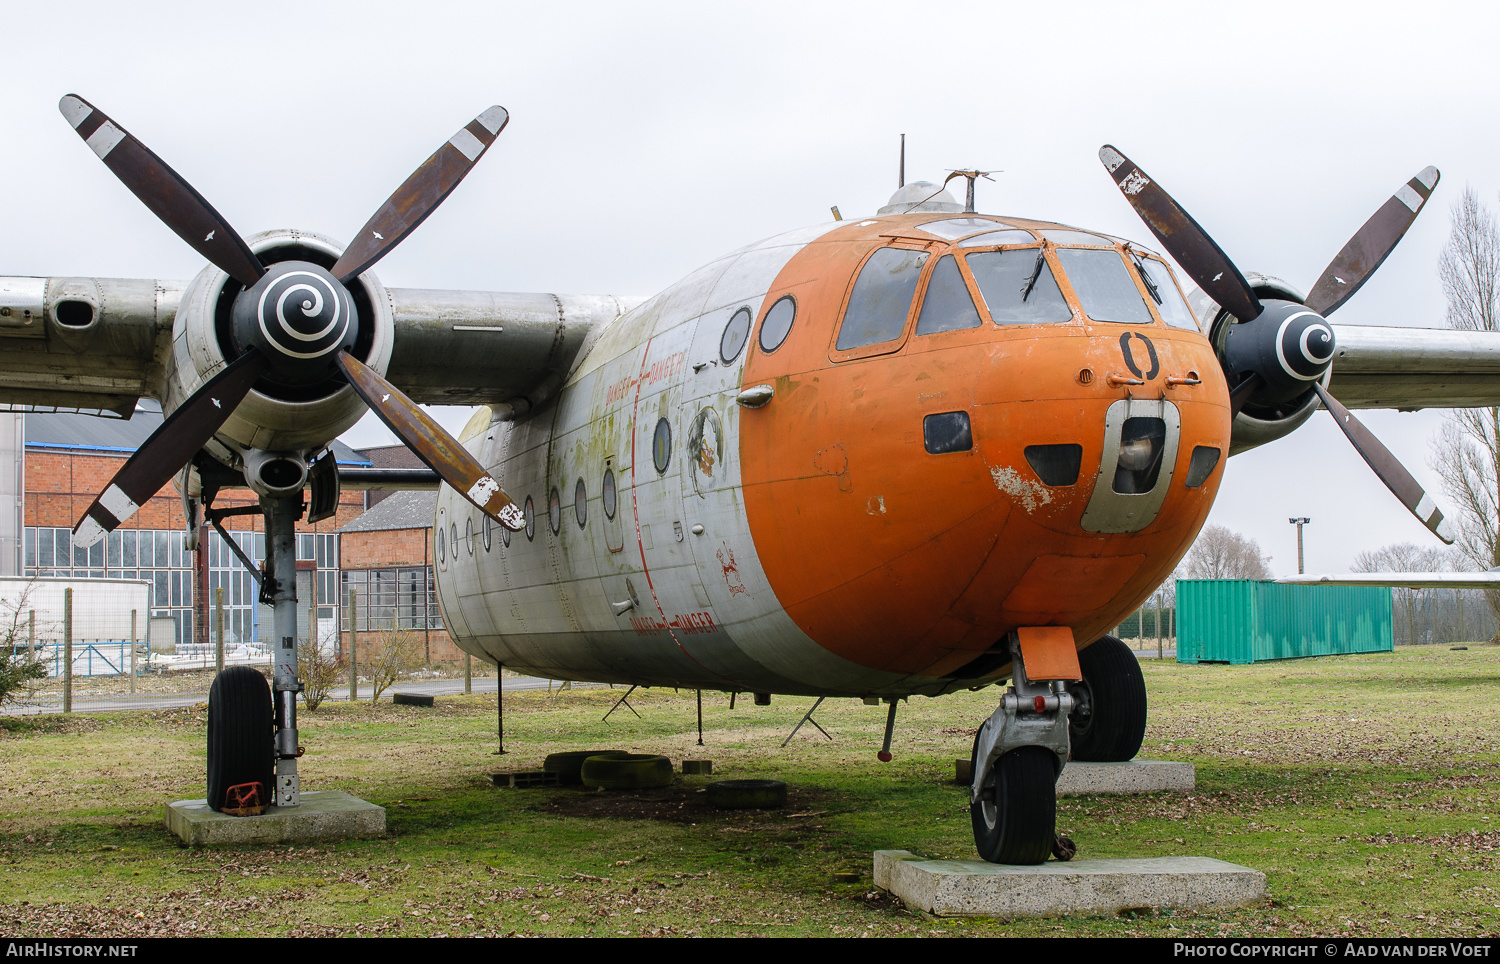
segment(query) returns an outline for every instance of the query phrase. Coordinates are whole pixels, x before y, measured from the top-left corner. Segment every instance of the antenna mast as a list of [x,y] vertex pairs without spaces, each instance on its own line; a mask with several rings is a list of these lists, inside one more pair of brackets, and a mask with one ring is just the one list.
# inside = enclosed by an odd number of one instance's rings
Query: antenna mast
[[905,134],[901,133],[900,156],[900,162],[898,178],[898,189],[904,186],[905,154]]

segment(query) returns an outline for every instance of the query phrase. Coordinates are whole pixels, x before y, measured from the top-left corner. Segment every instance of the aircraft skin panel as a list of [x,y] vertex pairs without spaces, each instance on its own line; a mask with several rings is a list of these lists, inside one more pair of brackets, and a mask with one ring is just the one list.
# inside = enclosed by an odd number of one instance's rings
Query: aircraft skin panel
[[[498,565],[479,549],[472,565],[465,552],[437,577],[443,609],[486,615],[463,619],[471,637],[460,641],[509,666],[566,677],[616,681],[652,679],[658,684],[780,692],[822,692],[820,682],[865,691],[894,683],[899,677],[865,670],[827,652],[807,638],[782,611],[758,563],[743,511],[735,435],[742,410],[735,404],[745,352],[726,364],[719,351],[724,325],[741,306],[758,312],[770,282],[799,248],[782,237],[713,263],[603,330],[556,405],[517,425],[494,424],[481,442],[482,459],[513,498],[534,500],[536,541],[513,532],[509,550],[491,538]],[[621,548],[612,552],[601,492],[602,465],[615,470]],[[668,469],[658,474],[652,452],[657,423],[664,417],[673,433]],[[564,519],[555,537],[545,515],[552,485],[559,486]],[[450,489],[441,491],[439,515],[473,513]],[[588,490],[585,527],[577,526],[572,496],[580,477]],[[715,307],[684,322],[680,312],[714,303]],[[633,598],[640,604],[616,616],[612,606]]]
[[[480,574],[465,556],[438,580],[444,607],[483,608],[494,631],[464,642],[507,664],[563,677],[796,693],[930,693],[972,685],[980,677],[964,671],[1018,625],[1069,625],[1085,645],[1142,602],[1186,550],[1210,508],[1223,469],[1195,488],[1180,484],[1195,446],[1227,447],[1227,391],[1206,338],[1160,324],[1129,327],[1090,322],[1064,273],[1057,275],[1075,320],[1050,326],[996,326],[915,336],[865,358],[840,356],[832,341],[852,280],[867,254],[894,241],[915,248],[928,215],[822,227],[806,243],[753,248],[717,261],[604,328],[556,404],[527,421],[492,428],[483,459],[517,500],[533,498],[537,543],[516,535],[496,574]],[[1160,473],[1150,520],[1133,520],[1130,498],[1111,510],[1131,532],[1103,538],[1079,527],[1097,478],[1111,475],[1103,432],[1106,411],[1123,397],[1147,414],[1171,407],[1175,457]],[[553,537],[545,514],[552,484],[570,511],[577,478],[585,478],[591,522],[604,511],[593,495],[606,462],[615,470],[623,525],[613,544],[608,526],[569,526]],[[1044,487],[1024,460],[1026,444],[1073,444],[1082,447],[1080,479],[1074,486]],[[926,414],[969,411],[975,440],[970,451],[933,456],[923,450]],[[787,293],[800,305],[786,344],[768,353],[756,341],[769,307]],[[718,351],[725,327],[742,306],[754,312],[746,347],[727,365]],[[770,405],[748,410],[733,401],[741,388],[764,383],[775,388]],[[658,473],[651,449],[662,418],[672,432],[668,469]],[[1028,372],[1090,372],[1038,385]],[[439,505],[471,512],[445,489]],[[982,679],[1009,671],[990,660]],[[1136,387],[1120,381],[1142,365]]]

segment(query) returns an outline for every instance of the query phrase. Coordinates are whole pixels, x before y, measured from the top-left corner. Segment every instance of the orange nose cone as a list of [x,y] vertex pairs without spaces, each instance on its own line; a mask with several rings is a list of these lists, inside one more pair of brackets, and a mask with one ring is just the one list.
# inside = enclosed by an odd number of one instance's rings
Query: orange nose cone
[[[786,267],[761,312],[791,293],[798,305],[791,333],[772,353],[753,341],[743,384],[773,386],[770,404],[739,413],[746,512],[768,579],[785,611],[821,646],[859,665],[895,673],[978,678],[1010,661],[991,651],[1018,626],[1070,626],[1079,645],[1091,642],[1141,602],[1173,568],[1205,520],[1217,487],[1228,442],[1227,392],[1206,338],[1160,326],[1147,330],[1159,371],[1136,384],[1111,384],[1108,375],[1126,371],[1118,327],[1095,335],[1084,325],[994,326],[905,338],[880,353],[849,359],[829,350],[850,274],[859,254],[813,244]],[[1170,408],[1171,446],[1121,435],[1126,400],[1132,412]],[[1115,493],[1143,476],[1129,466],[1150,462],[1155,451],[1162,485],[1148,521],[1134,500]],[[1218,468],[1192,488],[1185,484],[1192,452],[1200,446],[1220,449]],[[1197,385],[1166,383],[1192,371]]]

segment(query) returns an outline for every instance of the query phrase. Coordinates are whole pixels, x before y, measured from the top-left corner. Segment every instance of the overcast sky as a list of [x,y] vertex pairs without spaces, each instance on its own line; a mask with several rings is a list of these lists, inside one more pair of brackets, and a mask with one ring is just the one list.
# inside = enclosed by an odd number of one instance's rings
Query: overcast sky
[[[502,139],[444,206],[375,270],[387,285],[650,295],[717,255],[789,228],[827,219],[830,204],[849,216],[874,212],[895,188],[898,134],[908,134],[908,179],[938,179],[960,165],[1004,171],[978,188],[981,211],[1057,220],[1151,242],[1095,157],[1106,141],[1126,152],[1194,214],[1242,270],[1277,274],[1305,290],[1358,226],[1401,184],[1429,163],[1444,175],[1431,205],[1372,281],[1333,318],[1341,323],[1442,326],[1443,302],[1435,271],[1452,204],[1467,183],[1494,205],[1500,181],[1493,52],[1500,12],[1494,5],[1001,3],[952,7],[936,17],[908,3],[587,4],[299,3],[221,6],[57,2],[6,7],[7,54],[0,103],[8,144],[0,158],[0,274],[190,278],[203,262],[128,193],[70,131],[55,104],[74,91],[104,109],[190,180],[242,234],[292,225],[346,239],[438,144],[491,103],[504,104],[513,118]],[[1439,545],[1378,482],[1324,413],[1291,437],[1231,461],[1211,519],[1258,539],[1279,574],[1296,572],[1294,515],[1314,519],[1306,531],[1309,571],[1345,571],[1359,551],[1401,541]],[[1431,491],[1441,491],[1427,464],[1440,413],[1360,415]],[[382,427],[363,424],[345,438],[355,445],[391,441]]]

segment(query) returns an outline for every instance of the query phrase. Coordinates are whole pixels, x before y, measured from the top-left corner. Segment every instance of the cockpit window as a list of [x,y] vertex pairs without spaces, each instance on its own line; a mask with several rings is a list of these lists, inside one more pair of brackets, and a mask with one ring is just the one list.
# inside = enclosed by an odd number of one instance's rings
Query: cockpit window
[[1036,239],[1030,232],[1016,229],[995,231],[969,238],[960,243],[960,247],[980,247],[1022,244],[1033,244]]
[[897,248],[883,248],[876,251],[861,270],[850,298],[836,344],[836,350],[843,351],[888,342],[900,337],[905,326],[922,268],[928,257],[927,252]]
[[1078,244],[1107,246],[1113,246],[1113,241],[1105,237],[1085,232],[1056,229],[1047,229],[1040,232],[1044,238],[1057,244]]
[[1001,225],[987,219],[967,218],[950,218],[927,222],[918,226],[923,231],[950,240],[955,240],[979,232],[993,230]]
[[1058,258],[1079,299],[1084,312],[1094,321],[1142,324],[1152,324],[1153,320],[1130,270],[1116,250],[1057,249]]
[[1184,300],[1178,287],[1165,264],[1152,260],[1143,258],[1136,261],[1155,287],[1154,297],[1159,298],[1158,309],[1162,317],[1170,326],[1191,331],[1199,330],[1191,310]]
[[980,327],[982,322],[953,256],[944,254],[937,263],[928,284],[916,330],[918,335]]
[[991,316],[996,324],[1032,324],[1065,322],[1071,320],[1072,312],[1063,297],[1040,247],[1032,248],[970,253],[965,258]]

